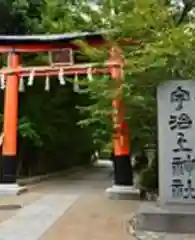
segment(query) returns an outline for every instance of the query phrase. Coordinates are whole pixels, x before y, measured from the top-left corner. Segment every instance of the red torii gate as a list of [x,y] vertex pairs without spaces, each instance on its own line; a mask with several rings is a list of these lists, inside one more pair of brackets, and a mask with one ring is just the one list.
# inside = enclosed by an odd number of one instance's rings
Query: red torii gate
[[[18,113],[18,90],[20,78],[32,75],[37,76],[57,76],[61,70],[64,76],[71,75],[83,75],[88,74],[90,68],[91,74],[109,74],[113,80],[117,81],[119,88],[123,82],[123,69],[124,61],[122,52],[114,47],[110,48],[110,56],[107,62],[101,67],[96,64],[74,64],[74,58],[72,64],[63,63],[51,65],[26,67],[21,65],[20,58],[20,53],[33,53],[50,52],[61,49],[68,49],[74,51],[80,47],[75,42],[75,40],[83,40],[92,47],[101,47],[107,43],[103,36],[103,33],[94,33],[85,32],[81,33],[77,33],[57,35],[50,35],[46,36],[42,35],[26,36],[0,36],[0,53],[8,55],[8,67],[0,69],[0,74],[5,76],[4,116],[4,123],[3,128],[4,138],[2,150],[2,160],[1,183],[8,185],[16,183],[17,153],[17,135]],[[128,128],[124,118],[124,106],[121,92],[120,96],[113,101],[114,115],[113,114],[114,127],[113,146],[115,159],[114,163],[115,169],[115,184],[123,186],[132,186],[132,170],[130,161],[129,138]],[[121,40],[121,44],[128,44],[129,40]]]

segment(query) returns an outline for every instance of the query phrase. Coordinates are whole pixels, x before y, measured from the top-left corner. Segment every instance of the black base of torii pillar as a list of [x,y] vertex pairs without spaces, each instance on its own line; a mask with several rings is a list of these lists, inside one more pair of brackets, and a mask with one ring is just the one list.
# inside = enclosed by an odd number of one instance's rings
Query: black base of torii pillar
[[127,154],[128,155],[114,156],[113,162],[114,168],[114,179],[115,185],[128,186],[132,186],[133,184],[133,175],[132,168],[130,160],[130,156]]
[[108,197],[108,198],[112,199],[123,200],[136,200],[140,199],[140,193],[139,189],[136,189],[133,184],[133,174],[131,162],[131,158],[129,154],[122,154],[120,155],[114,155],[113,158],[114,176],[113,182],[113,186],[109,188],[106,189],[106,193]]

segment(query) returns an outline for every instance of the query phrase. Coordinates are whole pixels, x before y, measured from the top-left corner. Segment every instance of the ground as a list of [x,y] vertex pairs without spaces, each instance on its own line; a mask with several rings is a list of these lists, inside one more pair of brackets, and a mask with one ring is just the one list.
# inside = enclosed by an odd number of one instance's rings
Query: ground
[[0,205],[9,204],[20,204],[22,208],[15,210],[0,210],[0,240],[75,240],[133,240],[133,238],[127,234],[127,220],[133,211],[136,211],[139,205],[138,201],[116,201],[107,199],[105,193],[105,189],[112,185],[111,172],[110,168],[98,163],[98,166],[78,172],[56,178],[30,187],[28,193],[15,197],[6,197],[1,199]]

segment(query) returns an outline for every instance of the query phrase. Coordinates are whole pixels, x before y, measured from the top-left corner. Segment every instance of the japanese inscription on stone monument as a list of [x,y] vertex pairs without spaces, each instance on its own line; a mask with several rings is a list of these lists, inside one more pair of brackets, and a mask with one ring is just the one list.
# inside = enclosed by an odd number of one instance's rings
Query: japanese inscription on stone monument
[[195,81],[171,81],[158,87],[158,118],[159,140],[159,163],[160,185],[160,197],[162,201],[169,202],[184,202],[195,201],[195,129]]

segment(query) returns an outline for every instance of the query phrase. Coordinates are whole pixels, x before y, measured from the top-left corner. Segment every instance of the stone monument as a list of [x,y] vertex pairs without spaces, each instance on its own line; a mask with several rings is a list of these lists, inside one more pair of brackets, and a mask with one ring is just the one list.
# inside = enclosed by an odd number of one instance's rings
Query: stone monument
[[135,231],[148,233],[151,232],[154,234],[149,237],[144,239],[158,239],[175,239],[179,240],[188,239],[185,235],[193,235],[191,239],[195,239],[195,229],[194,225],[195,219],[195,81],[191,80],[179,80],[177,81],[168,81],[160,85],[157,90],[158,112],[158,138],[159,179],[159,200],[155,203],[146,203],[142,204],[134,219]]

